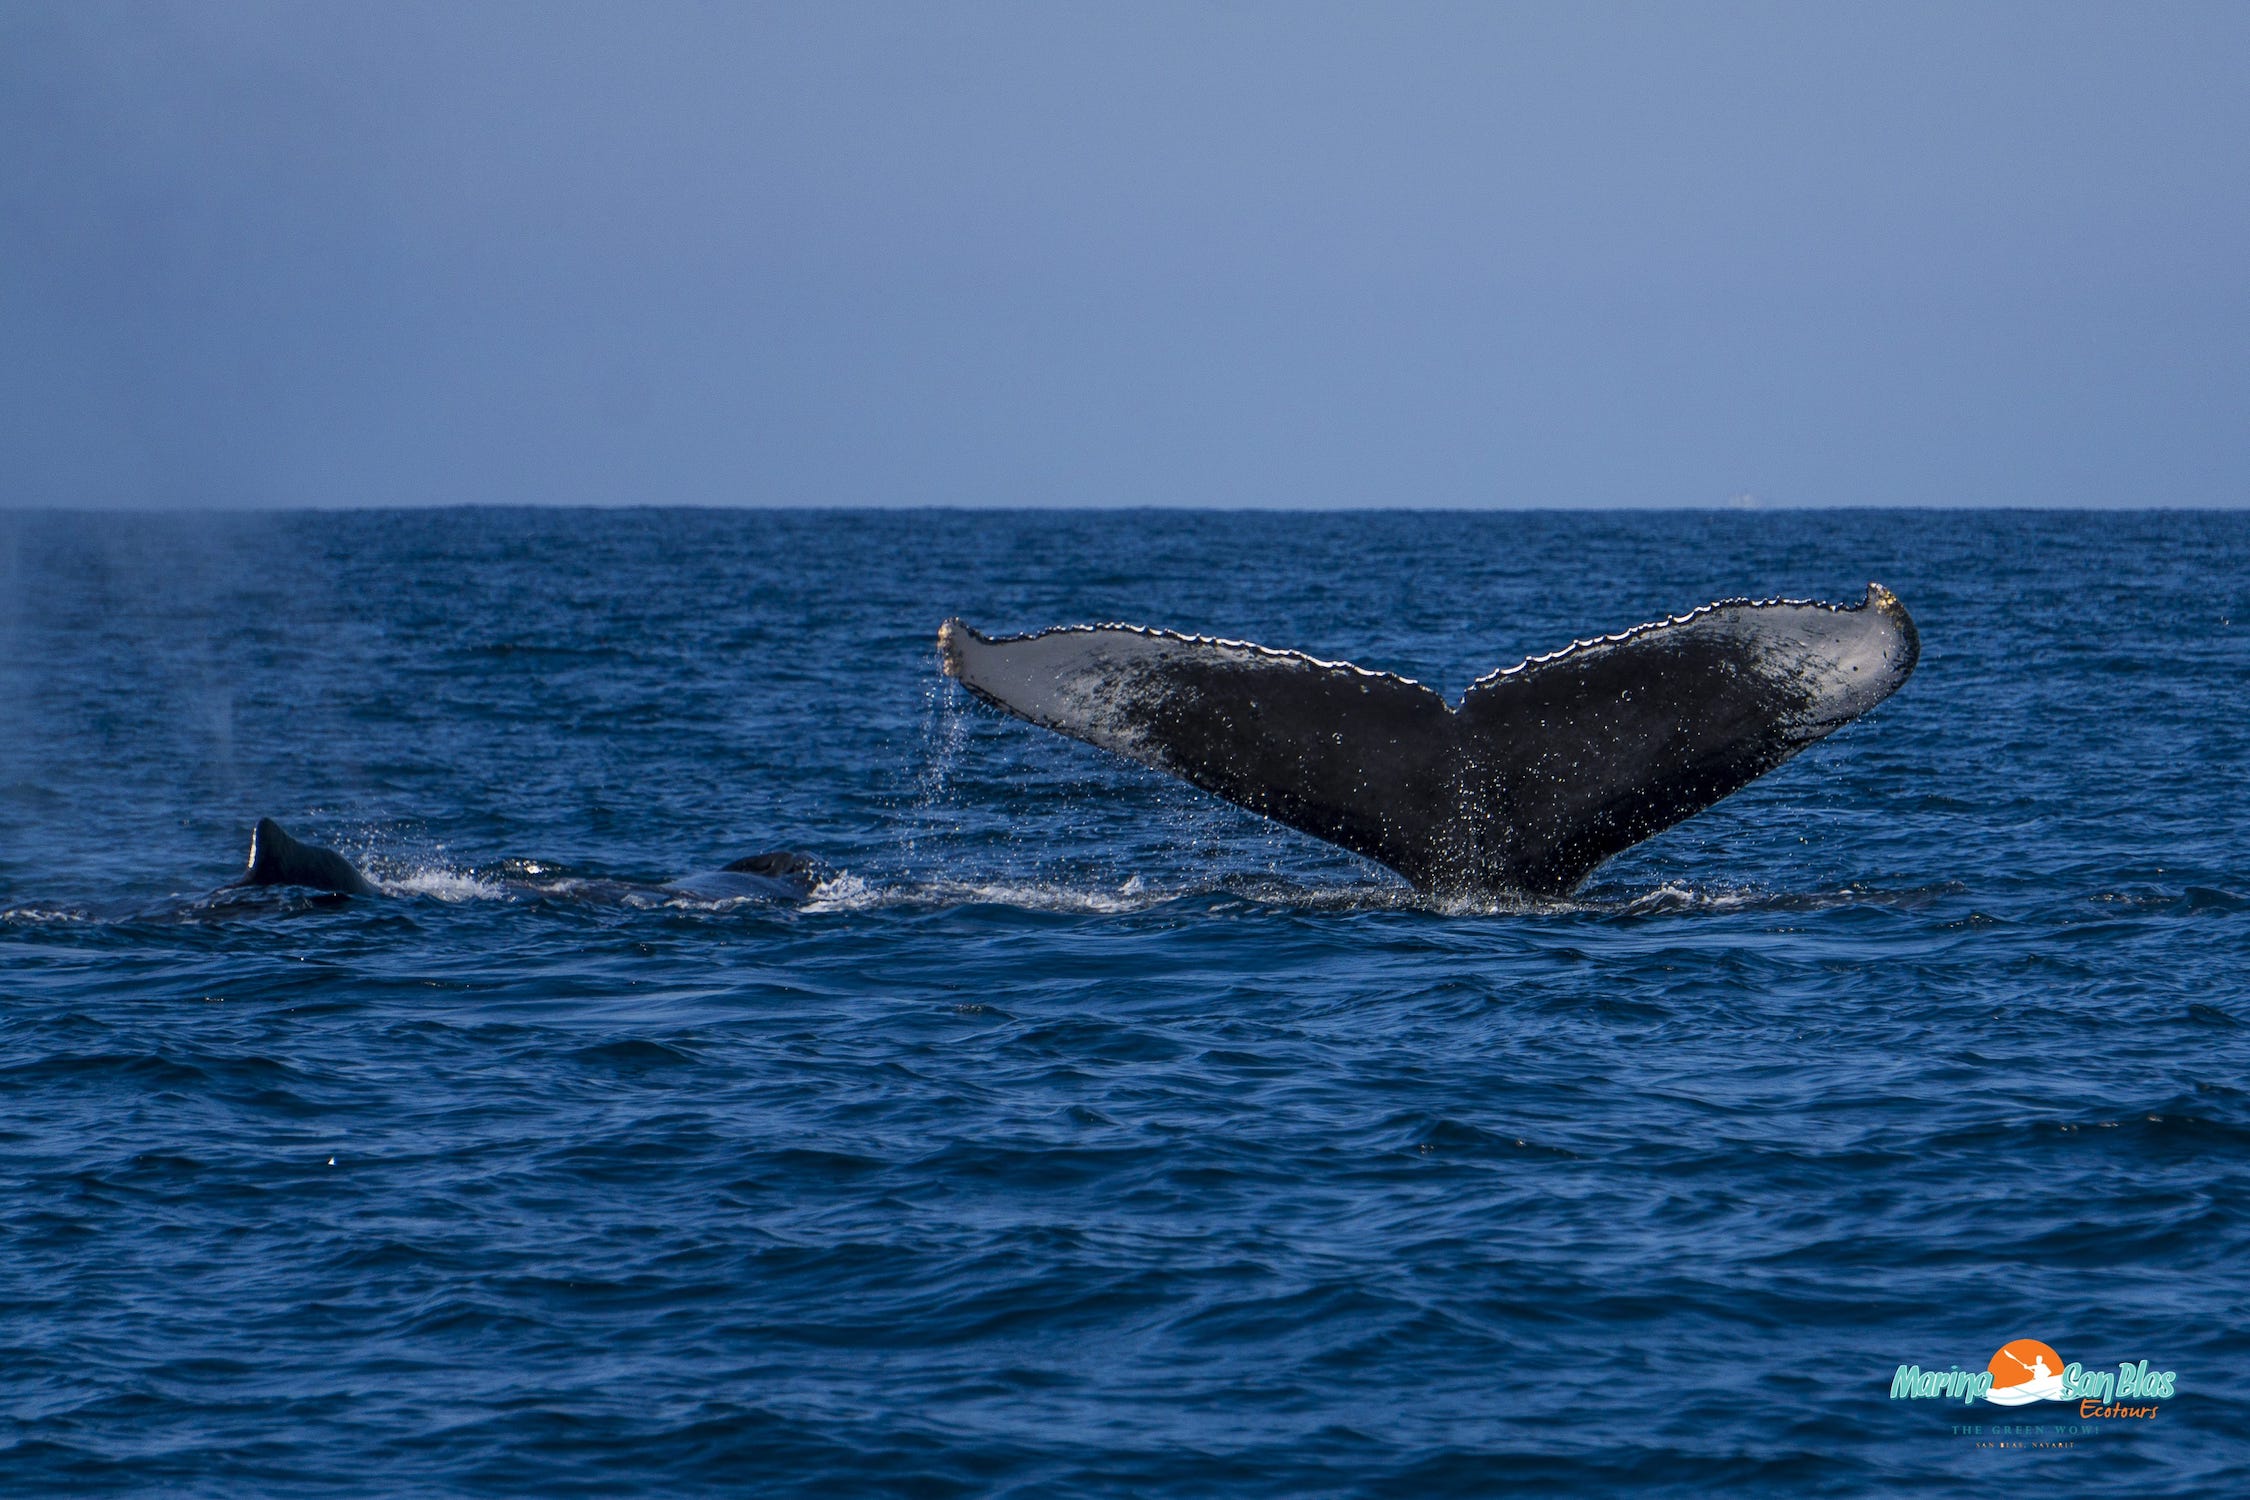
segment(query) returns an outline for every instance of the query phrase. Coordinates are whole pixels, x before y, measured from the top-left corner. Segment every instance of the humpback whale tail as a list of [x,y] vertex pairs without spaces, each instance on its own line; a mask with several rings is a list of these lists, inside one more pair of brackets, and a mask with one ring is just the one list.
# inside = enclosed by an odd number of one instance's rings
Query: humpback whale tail
[[1920,647],[1911,617],[1890,590],[1871,584],[1862,603],[1848,607],[1797,600],[1730,600],[1536,657],[1478,679],[1455,705],[1408,678],[1250,644],[1123,625],[1068,626],[1016,637],[988,637],[952,618],[937,637],[944,670],[980,699],[1017,716],[1181,778],[1238,805],[1387,865],[1419,889],[1451,893],[1566,894],[1603,861],[1727,796],[1888,698],[1912,673]]
[[270,817],[259,820],[252,835],[246,871],[237,886],[295,885],[342,895],[374,895],[380,892],[360,871],[335,850],[298,841]]

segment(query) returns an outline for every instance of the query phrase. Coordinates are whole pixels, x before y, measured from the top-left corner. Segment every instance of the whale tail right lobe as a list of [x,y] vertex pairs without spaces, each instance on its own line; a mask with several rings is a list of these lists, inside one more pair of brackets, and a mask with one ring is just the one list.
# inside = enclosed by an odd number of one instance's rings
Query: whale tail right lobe
[[298,886],[335,894],[362,896],[380,894],[377,888],[352,864],[334,850],[301,842],[268,817],[259,821],[252,835],[246,872],[236,886]]

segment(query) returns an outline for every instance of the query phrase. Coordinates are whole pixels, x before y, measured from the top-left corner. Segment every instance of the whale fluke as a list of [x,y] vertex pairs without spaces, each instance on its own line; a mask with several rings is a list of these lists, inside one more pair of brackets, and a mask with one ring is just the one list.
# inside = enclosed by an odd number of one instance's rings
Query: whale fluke
[[1798,600],[1728,600],[1533,658],[1475,681],[1456,706],[1410,679],[1261,646],[1126,625],[1068,626],[1020,636],[989,638],[953,618],[938,631],[942,668],[987,704],[1185,780],[1235,804],[1378,861],[1423,890],[1450,893],[1566,894],[1606,859],[1713,804],[1880,703],[1905,683],[1918,658],[1918,634],[1903,604],[1878,583],[1853,607]]
[[246,873],[236,884],[242,886],[295,885],[337,894],[361,896],[379,894],[378,890],[353,864],[332,849],[300,842],[269,817],[258,821],[252,836]]

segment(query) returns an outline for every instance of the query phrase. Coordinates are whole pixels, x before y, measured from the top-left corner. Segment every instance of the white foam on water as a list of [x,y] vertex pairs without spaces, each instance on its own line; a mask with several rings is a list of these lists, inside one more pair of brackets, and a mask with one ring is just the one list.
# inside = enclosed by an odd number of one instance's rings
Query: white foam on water
[[856,875],[840,873],[818,883],[810,894],[802,909],[813,912],[828,912],[870,910],[889,903],[883,900],[885,893]]
[[1115,890],[1077,889],[1052,883],[1002,881],[994,882],[935,882],[916,893],[924,904],[958,905],[993,904],[1040,911],[1075,912],[1109,915],[1144,910],[1173,898],[1169,895],[1145,890],[1129,893],[1121,886]]
[[965,880],[941,879],[882,886],[847,872],[821,882],[801,909],[818,913],[979,905],[999,905],[1038,911],[1120,914],[1146,909],[1176,898],[1179,893],[1151,890],[1136,876],[1115,889],[1087,888],[1034,880]]
[[483,879],[471,873],[433,867],[413,870],[394,876],[370,873],[370,878],[386,892],[399,895],[422,895],[449,902],[509,899],[514,893],[503,883]]
[[57,907],[26,906],[0,910],[0,922],[38,924],[87,922],[95,919],[87,912]]

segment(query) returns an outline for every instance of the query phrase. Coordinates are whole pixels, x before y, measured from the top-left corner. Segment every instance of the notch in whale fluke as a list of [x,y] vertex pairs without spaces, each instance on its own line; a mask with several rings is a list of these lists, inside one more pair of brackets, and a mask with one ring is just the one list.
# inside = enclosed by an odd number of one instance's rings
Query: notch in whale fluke
[[334,850],[298,841],[271,818],[262,818],[253,830],[246,871],[237,886],[300,886],[329,893],[359,896],[380,894],[378,890],[355,866]]
[[1872,583],[1861,603],[1847,607],[1801,600],[1730,600],[1564,648],[1479,678],[1455,705],[1408,678],[1261,646],[1126,625],[1079,625],[996,639],[949,619],[938,633],[942,667],[978,698],[1017,716],[1176,776],[1240,806],[1378,861],[1424,891],[1566,894],[1607,858],[1713,804],[1890,697],[1914,670],[1920,643],[1910,615],[1891,591]]

